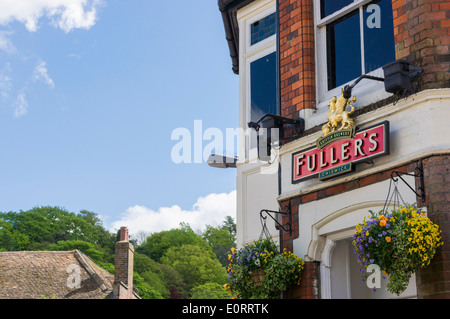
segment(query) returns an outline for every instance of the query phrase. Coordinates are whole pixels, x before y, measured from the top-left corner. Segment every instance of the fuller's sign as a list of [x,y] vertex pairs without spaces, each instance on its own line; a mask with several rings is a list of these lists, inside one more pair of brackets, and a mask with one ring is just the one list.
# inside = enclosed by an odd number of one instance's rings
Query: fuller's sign
[[352,171],[354,164],[365,161],[369,161],[376,157],[389,154],[389,122],[386,121],[365,129],[355,132],[353,128],[334,132],[318,139],[315,146],[296,152],[292,154],[292,183],[296,183],[308,178],[318,175],[319,179],[323,180],[329,178]]

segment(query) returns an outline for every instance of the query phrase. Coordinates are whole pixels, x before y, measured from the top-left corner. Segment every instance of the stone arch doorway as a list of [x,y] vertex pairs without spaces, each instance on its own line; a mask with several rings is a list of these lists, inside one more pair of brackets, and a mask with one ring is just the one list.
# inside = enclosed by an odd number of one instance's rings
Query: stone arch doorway
[[376,299],[399,298],[416,298],[416,288],[415,275],[412,276],[408,289],[399,296],[394,296],[385,290],[388,279],[383,279],[384,275],[381,273],[381,287],[374,292],[362,279],[353,249],[352,238],[355,226],[367,215],[369,210],[378,211],[382,209],[384,205],[384,201],[370,201],[349,206],[332,213],[316,223],[312,225],[312,240],[308,248],[308,252],[307,256],[312,260],[320,261],[320,294],[322,299]]

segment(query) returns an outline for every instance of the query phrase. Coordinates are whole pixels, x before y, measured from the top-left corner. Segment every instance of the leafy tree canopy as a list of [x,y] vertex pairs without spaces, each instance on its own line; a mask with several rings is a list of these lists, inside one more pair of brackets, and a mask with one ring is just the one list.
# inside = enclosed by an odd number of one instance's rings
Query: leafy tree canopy
[[181,223],[180,228],[173,229],[156,233],[154,233],[148,237],[144,243],[143,243],[135,250],[145,255],[158,262],[160,262],[162,257],[164,256],[169,248],[181,246],[187,244],[203,247],[205,251],[214,254],[208,245],[200,235],[196,234],[188,224]]
[[217,283],[213,282],[208,282],[206,283],[198,286],[191,289],[191,299],[229,299],[232,297],[230,292],[225,290],[223,286]]
[[205,252],[202,247],[188,244],[185,245],[170,247],[165,255],[161,258],[161,262],[171,266],[173,268],[182,276],[188,288],[189,289],[207,282],[216,282],[223,285],[227,279],[227,274],[226,270],[215,257],[213,259],[210,254]]
[[224,267],[228,267],[227,266],[229,262],[227,257],[229,252],[232,247],[235,247],[235,242],[236,240],[234,234],[230,233],[228,228],[222,227],[213,227],[207,224],[206,229],[202,234],[202,237],[211,247],[215,254],[217,258]]

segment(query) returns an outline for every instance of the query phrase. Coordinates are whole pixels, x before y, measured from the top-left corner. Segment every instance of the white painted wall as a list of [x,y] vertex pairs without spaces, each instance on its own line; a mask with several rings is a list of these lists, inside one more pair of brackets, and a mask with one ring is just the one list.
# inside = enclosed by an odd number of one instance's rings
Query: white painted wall
[[[278,160],[272,165],[258,161],[256,146],[256,133],[249,131],[247,124],[250,120],[250,62],[276,50],[276,36],[274,35],[252,46],[250,44],[250,25],[256,21],[275,11],[276,0],[257,0],[236,12],[239,25],[239,54],[240,74],[239,121],[241,130],[250,134],[240,136],[239,143],[239,149],[240,159],[237,170],[237,246],[240,247],[244,244],[255,241],[260,237],[262,229],[260,214],[261,209],[278,210]],[[278,240],[278,232],[275,228],[274,220],[267,220],[267,226],[274,239]]]
[[[262,225],[259,212],[263,209],[278,211],[279,207],[278,203],[276,199],[278,194],[278,182],[277,167],[277,163],[272,165],[252,164],[247,164],[243,165],[238,168],[238,181],[237,190],[238,196],[237,200],[238,204],[237,225],[237,246],[240,247],[244,244],[255,241],[261,236],[262,229]],[[278,236],[279,232],[275,229],[275,222],[269,217],[266,224],[270,233],[273,235],[274,240],[278,240]]]
[[[315,178],[296,184],[291,184],[292,164],[291,158],[293,152],[312,146],[321,135],[320,131],[303,138],[282,146],[280,153],[280,157],[282,176],[281,193],[280,200],[297,195],[339,184],[394,167],[401,166],[414,160],[435,154],[443,154],[450,153],[450,135],[448,131],[448,118],[450,118],[450,89],[435,89],[421,92],[400,101],[395,105],[391,104],[360,116],[355,119],[355,126],[362,128],[387,120],[390,122],[390,155],[381,157],[374,160],[374,164],[357,164],[359,172],[349,175],[342,176],[342,178],[325,181],[320,181]],[[327,122],[325,120],[319,124]]]

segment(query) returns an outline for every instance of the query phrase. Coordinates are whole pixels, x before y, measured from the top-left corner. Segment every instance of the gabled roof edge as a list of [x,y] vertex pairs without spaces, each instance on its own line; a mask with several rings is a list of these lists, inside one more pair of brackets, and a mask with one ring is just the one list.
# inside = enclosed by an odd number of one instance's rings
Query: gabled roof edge
[[80,251],[77,248],[74,252],[74,254],[76,258],[85,269],[87,272],[99,286],[102,291],[106,293],[110,293],[111,291],[104,282],[99,275],[91,266],[85,258],[89,258],[89,257],[85,255]]

